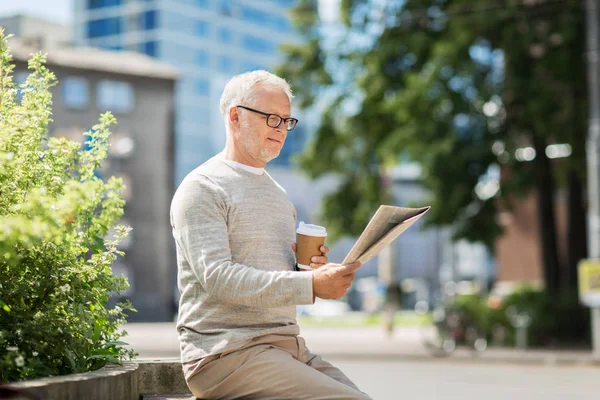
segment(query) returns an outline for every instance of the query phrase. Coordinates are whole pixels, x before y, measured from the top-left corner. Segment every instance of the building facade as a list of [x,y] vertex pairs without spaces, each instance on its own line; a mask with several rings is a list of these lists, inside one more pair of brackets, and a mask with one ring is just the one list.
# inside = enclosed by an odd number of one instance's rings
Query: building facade
[[[297,0],[75,0],[74,36],[76,44],[87,45],[112,50],[126,50],[140,52],[175,66],[182,74],[176,88],[175,143],[175,180],[177,184],[194,168],[221,150],[225,143],[225,128],[219,109],[219,101],[224,85],[231,76],[250,70],[261,69],[270,70],[283,59],[279,48],[280,44],[299,40],[289,20],[288,12]],[[306,138],[306,124],[300,124],[290,135],[280,157],[273,163],[286,166],[290,164],[290,155],[302,149]]]
[[[121,177],[126,187],[124,195],[126,203],[121,223],[132,227],[131,235],[119,246],[126,254],[114,263],[113,270],[116,275],[126,275],[131,286],[122,296],[131,300],[138,312],[131,314],[130,320],[171,320],[174,312],[174,299],[175,275],[173,271],[174,247],[169,226],[169,206],[174,185],[173,178],[174,91],[177,74],[174,69],[148,57],[134,53],[117,54],[101,50],[66,47],[56,47],[48,51],[47,64],[60,83],[52,89],[53,102],[52,115],[53,121],[49,127],[49,135],[66,137],[80,142],[85,150],[83,133],[96,124],[101,113],[110,110],[119,122],[111,130],[109,157],[97,173],[103,180],[113,176]],[[17,82],[24,82],[28,75],[27,64],[30,54],[41,50],[37,40],[30,40],[16,32],[21,38],[10,39],[9,45],[16,63],[14,75]]]
[[72,33],[69,26],[22,14],[18,14],[10,16],[0,17],[0,25],[5,29],[6,33],[10,33],[21,37],[25,37],[31,42],[37,42],[37,45],[46,49],[50,49],[54,47],[66,46],[70,44],[72,40]]

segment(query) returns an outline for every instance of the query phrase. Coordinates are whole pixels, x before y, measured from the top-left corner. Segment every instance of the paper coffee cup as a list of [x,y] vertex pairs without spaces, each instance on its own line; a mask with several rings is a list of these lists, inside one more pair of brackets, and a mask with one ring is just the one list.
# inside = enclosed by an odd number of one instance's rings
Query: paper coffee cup
[[301,221],[297,230],[297,251],[296,253],[298,268],[311,270],[310,264],[312,256],[318,256],[322,255],[320,248],[324,243],[327,236],[326,228],[318,225],[306,224]]

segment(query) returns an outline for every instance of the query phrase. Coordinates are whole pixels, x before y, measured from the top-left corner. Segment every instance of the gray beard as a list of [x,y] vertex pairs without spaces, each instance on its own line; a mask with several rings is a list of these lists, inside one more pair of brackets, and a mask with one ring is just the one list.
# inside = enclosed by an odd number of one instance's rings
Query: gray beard
[[[256,144],[253,140],[252,133],[248,126],[243,126],[246,124],[243,124],[239,135],[243,144],[244,148],[249,155],[258,159],[263,162],[268,163],[279,155],[279,153],[272,157],[268,149],[262,147],[258,149]],[[253,150],[258,150],[256,152]]]

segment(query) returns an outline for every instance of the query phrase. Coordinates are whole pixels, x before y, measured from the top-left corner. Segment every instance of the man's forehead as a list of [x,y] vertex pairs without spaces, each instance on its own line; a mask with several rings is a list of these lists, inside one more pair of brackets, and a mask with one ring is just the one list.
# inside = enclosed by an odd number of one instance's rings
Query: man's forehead
[[281,89],[261,87],[256,91],[255,104],[261,111],[278,114],[282,116],[289,116],[291,107],[289,99],[285,92]]

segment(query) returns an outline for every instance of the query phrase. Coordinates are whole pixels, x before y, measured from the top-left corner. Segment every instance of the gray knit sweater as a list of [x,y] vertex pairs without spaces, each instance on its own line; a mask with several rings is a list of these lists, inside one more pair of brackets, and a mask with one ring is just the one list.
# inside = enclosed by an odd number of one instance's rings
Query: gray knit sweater
[[296,305],[313,303],[312,272],[299,272],[294,270],[295,258],[291,246],[295,239],[295,210],[283,189],[266,173],[257,175],[234,166],[219,155],[211,159],[190,173],[183,181],[175,193],[171,206],[171,223],[177,251],[178,285],[181,294],[177,327],[180,342],[182,362],[194,361],[206,356],[234,350],[249,342],[253,338],[268,334],[297,335],[299,331],[296,321]]

